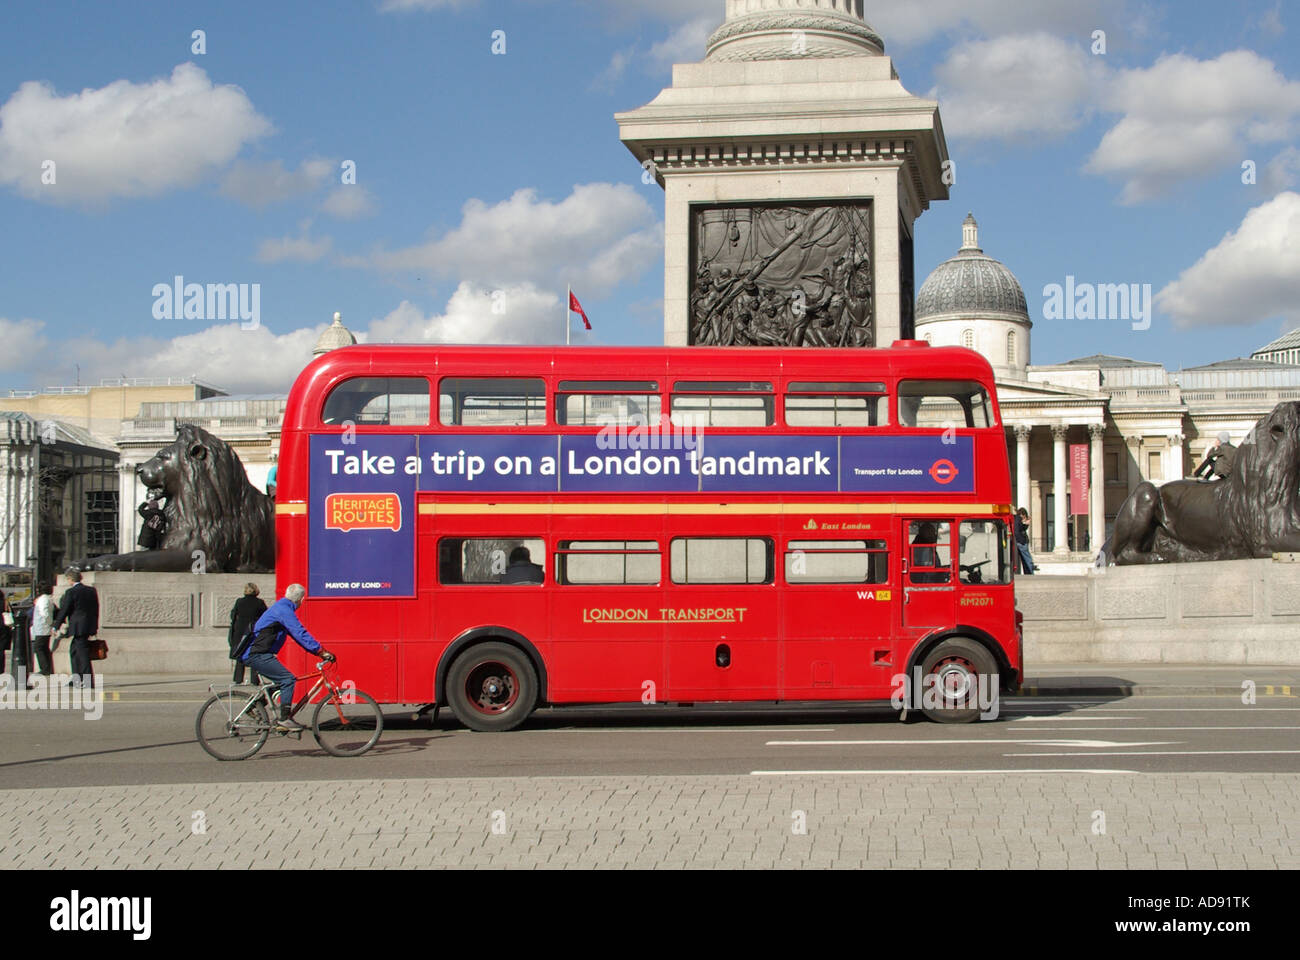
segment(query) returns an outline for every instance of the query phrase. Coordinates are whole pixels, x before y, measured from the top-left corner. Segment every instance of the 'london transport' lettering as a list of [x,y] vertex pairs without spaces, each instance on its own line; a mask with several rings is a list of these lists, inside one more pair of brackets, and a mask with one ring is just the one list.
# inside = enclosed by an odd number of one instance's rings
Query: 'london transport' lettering
[[711,623],[743,623],[747,608],[742,607],[720,608],[657,608],[658,618],[651,618],[651,609],[635,608],[583,608],[583,623],[629,623],[633,622],[654,623],[698,622]]

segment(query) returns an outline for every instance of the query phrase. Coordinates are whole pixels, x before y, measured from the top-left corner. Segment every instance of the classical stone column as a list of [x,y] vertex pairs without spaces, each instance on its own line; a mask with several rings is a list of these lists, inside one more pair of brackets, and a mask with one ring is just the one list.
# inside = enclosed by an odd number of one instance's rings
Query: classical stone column
[[133,552],[136,548],[136,541],[140,519],[136,509],[139,504],[137,486],[138,479],[135,471],[136,463],[127,461],[119,461],[119,541],[118,552],[123,553]]
[[1061,557],[1068,557],[1068,523],[1067,500],[1069,485],[1067,462],[1067,440],[1069,428],[1067,425],[1053,425],[1052,432],[1054,443],[1054,513],[1055,543],[1054,555]]
[[1013,508],[1025,507],[1032,510],[1032,505],[1030,501],[1030,439],[1032,431],[1032,425],[1014,425],[1014,431],[1017,443],[1017,480]]
[[1095,554],[1100,550],[1105,538],[1106,502],[1105,489],[1104,440],[1106,432],[1106,424],[1094,424],[1089,426],[1091,445],[1090,457],[1091,463],[1090,485],[1091,489],[1090,515],[1090,551]]
[[1130,462],[1127,472],[1127,486],[1128,494],[1132,494],[1141,481],[1141,467],[1140,458],[1142,439],[1136,436],[1125,437],[1125,442]]
[[1169,462],[1165,466],[1165,482],[1180,480],[1184,478],[1184,471],[1183,448],[1184,436],[1180,433],[1168,435],[1169,451]]

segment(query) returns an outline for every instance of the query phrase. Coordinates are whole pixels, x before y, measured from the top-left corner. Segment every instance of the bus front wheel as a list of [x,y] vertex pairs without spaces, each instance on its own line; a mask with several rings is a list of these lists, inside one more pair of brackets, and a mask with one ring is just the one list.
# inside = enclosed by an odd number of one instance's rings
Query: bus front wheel
[[515,728],[530,715],[536,702],[538,690],[537,673],[527,655],[512,645],[500,642],[489,642],[474,646],[458,656],[450,668],[446,682],[447,703],[457,718],[466,726],[477,731],[503,731]]
[[955,637],[941,643],[925,657],[922,672],[926,688],[922,690],[923,713],[932,721],[944,723],[963,723],[977,721],[989,701],[999,695],[999,679],[996,661],[984,646],[969,638]]

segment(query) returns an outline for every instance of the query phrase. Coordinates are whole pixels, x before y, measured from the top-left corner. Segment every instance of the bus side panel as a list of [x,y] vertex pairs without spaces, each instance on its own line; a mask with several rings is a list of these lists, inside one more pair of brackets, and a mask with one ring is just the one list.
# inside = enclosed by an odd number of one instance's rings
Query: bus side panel
[[[791,514],[786,533],[791,542],[813,542],[827,546],[837,541],[884,540],[889,548],[889,577],[883,583],[787,584],[784,588],[784,678],[786,699],[876,699],[890,696],[893,667],[893,608],[900,562],[888,520],[851,520],[861,528],[841,533],[833,532],[842,521],[822,520],[819,533],[804,532],[802,516]],[[783,574],[788,574],[798,555],[782,560]]]
[[[490,507],[473,515],[421,515],[421,564],[416,577],[422,585],[435,585],[435,589],[420,594],[430,613],[434,670],[446,647],[468,631],[484,627],[501,627],[530,640],[544,659],[548,676],[553,683],[549,637],[551,590],[543,584],[458,583],[445,581],[449,572],[439,570],[441,544],[448,540],[496,540],[507,544],[526,540],[533,545],[531,560],[545,567],[547,580],[552,579],[551,558],[548,554],[549,518],[543,515],[512,514],[505,509],[494,511]],[[434,675],[422,673],[431,666],[428,653],[412,651],[421,672],[412,682],[417,690],[432,689]]]

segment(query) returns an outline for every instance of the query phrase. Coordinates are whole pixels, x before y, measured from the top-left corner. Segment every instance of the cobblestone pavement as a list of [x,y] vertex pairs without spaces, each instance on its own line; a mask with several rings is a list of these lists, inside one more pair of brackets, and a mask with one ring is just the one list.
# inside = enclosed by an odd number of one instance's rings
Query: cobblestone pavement
[[755,776],[540,777],[159,785],[1,790],[0,863],[9,868],[276,868],[363,867],[680,868],[684,867],[943,868],[1300,868],[1300,774],[1083,774],[982,774],[807,777],[792,780]]

